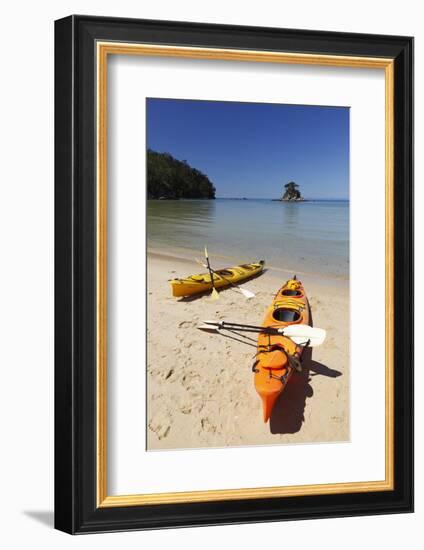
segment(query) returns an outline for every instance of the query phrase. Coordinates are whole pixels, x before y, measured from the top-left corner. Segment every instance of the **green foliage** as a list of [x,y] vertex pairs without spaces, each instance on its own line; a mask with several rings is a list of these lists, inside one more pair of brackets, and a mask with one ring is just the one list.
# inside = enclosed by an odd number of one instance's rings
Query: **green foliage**
[[288,183],[283,186],[287,189],[293,190],[294,192],[295,188],[299,187],[299,185],[292,181]]
[[185,161],[179,161],[167,153],[159,153],[149,149],[147,152],[147,187],[148,199],[157,199],[162,198],[171,199],[188,198],[195,199],[193,198],[215,199],[215,188],[207,176],[198,170],[192,167]]

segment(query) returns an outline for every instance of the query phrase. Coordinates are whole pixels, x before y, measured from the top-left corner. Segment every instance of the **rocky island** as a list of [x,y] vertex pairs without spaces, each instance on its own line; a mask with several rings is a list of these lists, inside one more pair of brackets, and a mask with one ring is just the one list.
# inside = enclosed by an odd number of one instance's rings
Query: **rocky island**
[[281,198],[277,199],[271,199],[277,201],[292,202],[296,202],[305,201],[305,200],[301,195],[299,188],[299,185],[292,181],[284,185],[283,194]]
[[168,153],[161,153],[148,149],[147,154],[147,199],[167,200],[190,199],[215,199],[215,187],[206,175],[197,169],[192,167],[184,160],[178,160]]

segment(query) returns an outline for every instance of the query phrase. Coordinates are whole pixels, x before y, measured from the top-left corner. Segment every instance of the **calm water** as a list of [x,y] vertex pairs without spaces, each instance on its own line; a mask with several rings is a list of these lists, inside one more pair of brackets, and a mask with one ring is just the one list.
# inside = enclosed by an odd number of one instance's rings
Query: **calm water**
[[211,257],[216,258],[215,265],[224,266],[226,257],[238,263],[262,259],[270,266],[299,273],[321,274],[327,277],[348,278],[349,266],[349,201],[315,201],[300,203],[288,203],[274,202],[268,199],[233,200],[229,199],[209,200],[147,201],[147,231],[149,248],[176,254],[191,255],[194,250],[199,257],[206,243]]

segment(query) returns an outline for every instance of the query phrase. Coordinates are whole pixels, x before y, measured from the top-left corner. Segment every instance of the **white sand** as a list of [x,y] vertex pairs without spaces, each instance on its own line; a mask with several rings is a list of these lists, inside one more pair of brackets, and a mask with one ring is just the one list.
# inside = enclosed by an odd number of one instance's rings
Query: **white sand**
[[189,300],[173,299],[168,279],[197,272],[196,265],[183,259],[156,253],[148,253],[148,378],[147,383],[148,449],[163,449],[341,441],[349,440],[349,304],[348,285],[335,280],[321,280],[311,276],[302,278],[311,306],[314,325],[327,329],[327,338],[323,346],[307,351],[312,356],[304,361],[304,371],[300,374],[294,373],[287,387],[278,400],[268,423],[263,423],[260,400],[254,388],[251,368],[256,350],[255,335],[241,336],[229,333],[228,337],[206,333],[195,329],[202,319],[222,319],[261,325],[266,308],[279,288],[292,274],[270,270],[244,284],[257,295],[251,301],[229,289],[220,292],[220,299],[215,302],[206,295]]

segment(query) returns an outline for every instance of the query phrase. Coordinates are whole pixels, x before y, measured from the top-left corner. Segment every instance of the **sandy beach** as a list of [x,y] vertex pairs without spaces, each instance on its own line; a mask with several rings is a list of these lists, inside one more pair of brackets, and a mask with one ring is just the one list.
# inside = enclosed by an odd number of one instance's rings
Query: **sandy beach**
[[[307,292],[312,312],[314,325],[327,330],[327,338],[323,346],[306,351],[303,372],[294,374],[275,406],[269,423],[263,423],[259,396],[255,392],[251,368],[256,350],[256,335],[242,336],[230,333],[226,336],[205,333],[195,328],[204,319],[221,319],[260,325],[266,308],[279,288],[293,273],[271,268],[245,285],[257,295],[249,301],[235,291],[228,289],[220,292],[220,300],[215,302],[207,295],[186,299],[173,299],[168,279],[185,276],[199,271],[194,261],[165,252],[148,251],[148,283],[147,446],[148,450],[256,445],[349,441],[349,293],[347,281],[299,274]],[[225,267],[229,264],[221,259],[214,264],[215,269]]]

